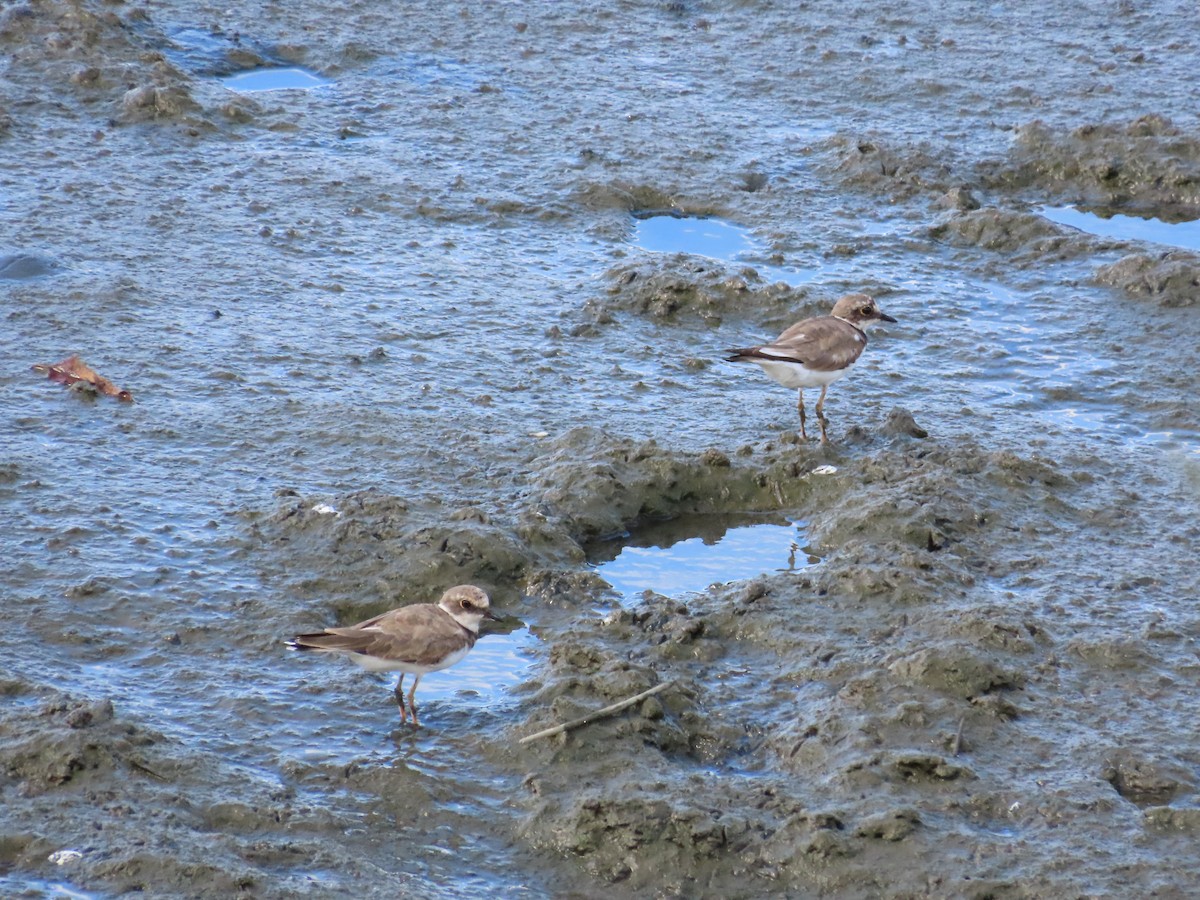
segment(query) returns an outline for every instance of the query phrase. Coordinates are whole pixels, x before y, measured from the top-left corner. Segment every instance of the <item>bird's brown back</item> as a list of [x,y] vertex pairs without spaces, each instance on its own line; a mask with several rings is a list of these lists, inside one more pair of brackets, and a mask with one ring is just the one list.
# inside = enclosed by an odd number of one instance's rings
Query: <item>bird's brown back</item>
[[321,632],[299,635],[292,642],[298,649],[313,649],[356,653],[383,659],[420,665],[433,665],[453,651],[474,646],[477,635],[457,622],[439,606],[428,604],[415,604],[387,612],[352,626],[328,628]]
[[730,351],[729,361],[751,361],[758,359],[801,363],[813,371],[835,371],[853,364],[860,357],[867,342],[865,332],[834,316],[821,316],[804,320],[789,327],[774,342],[756,347]]

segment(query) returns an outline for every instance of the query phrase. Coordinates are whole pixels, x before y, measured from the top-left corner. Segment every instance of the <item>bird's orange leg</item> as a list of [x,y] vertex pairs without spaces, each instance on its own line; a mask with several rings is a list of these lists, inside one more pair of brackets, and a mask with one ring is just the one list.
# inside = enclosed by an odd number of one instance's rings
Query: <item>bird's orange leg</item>
[[821,440],[822,444],[828,443],[827,433],[826,432],[827,420],[823,411],[823,406],[826,396],[827,386],[822,386],[821,395],[816,405],[816,409],[821,429]]
[[407,713],[405,707],[403,689],[404,673],[401,673],[396,687],[394,692],[401,716],[402,724],[407,723]]
[[408,694],[408,702],[412,715],[412,719],[414,727],[420,727],[417,715],[417,708],[415,705],[415,692],[422,676],[416,675],[413,683]]

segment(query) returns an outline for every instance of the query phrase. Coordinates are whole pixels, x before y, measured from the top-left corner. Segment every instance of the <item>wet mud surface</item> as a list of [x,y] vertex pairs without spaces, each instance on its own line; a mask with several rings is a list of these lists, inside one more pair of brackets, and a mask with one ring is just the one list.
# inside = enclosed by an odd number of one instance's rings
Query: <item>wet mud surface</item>
[[[1069,3],[882,7],[673,4],[372,7],[46,1],[0,9],[0,177],[6,197],[0,267],[8,421],[0,443],[4,629],[0,659],[0,894],[19,896],[598,896],[1187,896],[1197,882],[1200,509],[1200,259],[1187,247],[1087,232],[1040,215],[1049,206],[1182,222],[1200,218],[1200,122],[1189,111],[1198,49],[1186,35],[1163,34],[1164,10]],[[359,619],[467,581],[486,587],[506,619],[457,666],[421,682],[422,730],[400,726],[388,682],[332,660],[289,656],[282,641],[300,630]],[[830,447],[801,443],[791,392],[721,361],[722,348],[760,342],[852,290],[872,293],[899,323],[876,329],[858,367],[829,390]],[[700,590],[616,591],[599,565],[624,546],[721,537],[732,522],[802,522],[802,564],[732,572]],[[720,217],[752,234],[755,250],[735,259],[638,249],[637,216]],[[29,367],[76,353],[137,399],[128,405],[55,385]],[[671,686],[619,715],[524,745],[519,738],[669,681]],[[226,79],[257,69],[297,69],[327,83],[310,89],[235,91]]]

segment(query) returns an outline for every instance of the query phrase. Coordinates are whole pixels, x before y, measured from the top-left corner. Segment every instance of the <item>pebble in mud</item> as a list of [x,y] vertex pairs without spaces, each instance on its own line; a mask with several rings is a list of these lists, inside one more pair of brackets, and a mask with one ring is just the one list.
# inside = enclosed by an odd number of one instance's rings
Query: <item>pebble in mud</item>
[[897,435],[905,435],[920,439],[928,438],[929,434],[927,430],[918,425],[910,411],[900,408],[896,408],[889,412],[882,428],[883,433]]

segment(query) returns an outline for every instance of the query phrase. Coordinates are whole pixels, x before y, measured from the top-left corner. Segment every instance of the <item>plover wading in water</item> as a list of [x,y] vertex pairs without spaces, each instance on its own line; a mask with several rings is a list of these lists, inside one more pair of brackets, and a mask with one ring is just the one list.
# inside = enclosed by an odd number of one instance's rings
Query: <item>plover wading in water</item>
[[821,387],[821,393],[816,406],[822,443],[828,442],[823,406],[828,386],[847,374],[860,357],[867,344],[866,327],[879,321],[895,323],[896,319],[881,312],[873,299],[866,294],[848,294],[836,302],[830,315],[811,318],[792,325],[771,343],[742,349],[729,349],[727,361],[755,363],[761,367],[767,376],[784,386],[798,390],[798,405],[802,437],[807,440],[803,389]]
[[401,672],[395,694],[403,722],[407,722],[408,714],[402,689],[405,674],[416,676],[406,698],[414,726],[419,726],[414,698],[416,689],[423,675],[449,667],[462,660],[474,645],[483,619],[499,620],[490,610],[490,598],[481,588],[461,584],[446,591],[437,604],[415,604],[397,608],[351,626],[327,628],[319,632],[298,635],[287,644],[293,649],[340,653],[347,656],[366,670],[375,672],[396,671]]

